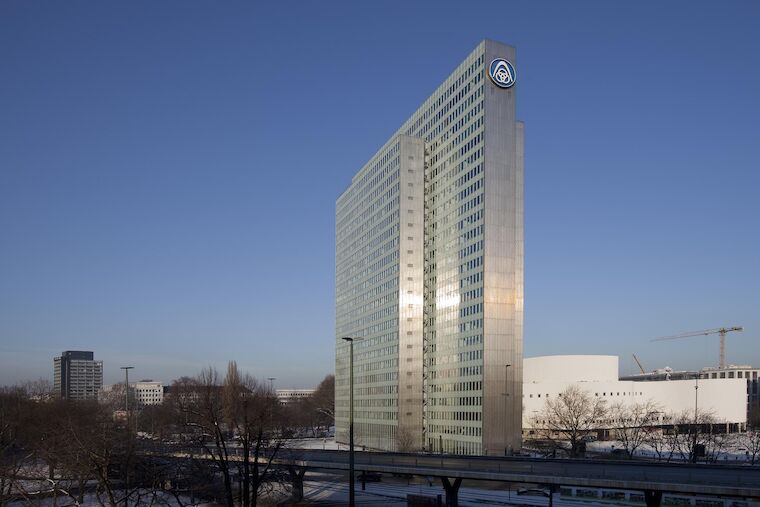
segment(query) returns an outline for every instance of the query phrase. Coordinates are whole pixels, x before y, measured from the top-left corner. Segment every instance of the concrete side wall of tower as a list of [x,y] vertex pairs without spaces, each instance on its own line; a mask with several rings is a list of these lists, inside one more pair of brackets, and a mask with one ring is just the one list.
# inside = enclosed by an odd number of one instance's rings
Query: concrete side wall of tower
[[423,252],[424,182],[424,165],[425,149],[423,139],[407,136],[400,136],[399,205],[400,209],[399,228],[399,265],[403,268],[399,271],[398,368],[398,424],[395,448],[400,451],[420,450],[423,446],[423,382],[422,372],[423,350],[423,272],[424,256]]
[[[521,219],[523,203],[522,172],[522,146],[518,147],[522,140],[522,128],[519,133],[515,115],[516,86],[504,90],[486,79],[484,92],[485,138],[484,156],[485,160],[484,288],[483,453],[493,455],[502,455],[521,448],[521,415],[522,407],[519,383],[509,379],[521,378],[522,372],[523,275],[522,268],[523,244],[523,224]],[[494,58],[505,58],[516,65],[514,48],[491,41],[486,41],[485,52],[486,67]]]

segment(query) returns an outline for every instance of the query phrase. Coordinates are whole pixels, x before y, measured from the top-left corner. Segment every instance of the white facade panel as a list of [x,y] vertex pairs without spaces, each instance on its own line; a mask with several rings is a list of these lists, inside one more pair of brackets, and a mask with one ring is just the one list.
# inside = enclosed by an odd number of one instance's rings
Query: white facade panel
[[594,397],[599,397],[611,405],[619,403],[625,405],[653,401],[663,408],[663,414],[676,415],[686,412],[692,415],[696,405],[699,412],[711,412],[718,423],[747,423],[747,403],[746,382],[741,379],[727,379],[671,380],[642,382],[617,380],[618,360],[617,356],[545,356],[524,359],[526,375],[523,386],[523,428],[531,428],[531,418],[541,413],[548,399],[556,398],[569,387],[575,386]]
[[618,380],[618,356],[590,355],[557,355],[555,356],[544,356],[524,359],[524,370],[523,381],[526,383],[539,382],[614,381]]

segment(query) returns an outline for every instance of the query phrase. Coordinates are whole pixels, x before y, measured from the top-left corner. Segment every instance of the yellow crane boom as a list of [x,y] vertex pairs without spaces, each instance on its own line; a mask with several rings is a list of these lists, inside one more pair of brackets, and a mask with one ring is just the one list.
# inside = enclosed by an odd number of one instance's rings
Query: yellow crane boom
[[721,369],[725,368],[725,337],[728,332],[743,331],[743,327],[736,326],[734,327],[727,327],[690,332],[675,335],[656,338],[651,340],[652,342],[657,341],[665,341],[697,336],[703,336],[717,334],[720,336],[719,365]]
[[642,365],[639,360],[635,354],[632,354],[634,360],[638,366],[642,374],[644,374],[646,373]]

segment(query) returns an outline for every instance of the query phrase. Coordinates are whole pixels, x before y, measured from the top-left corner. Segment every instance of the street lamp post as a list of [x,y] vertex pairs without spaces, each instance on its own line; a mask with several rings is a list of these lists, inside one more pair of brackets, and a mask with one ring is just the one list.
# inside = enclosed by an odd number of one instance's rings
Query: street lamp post
[[354,488],[355,484],[354,469],[354,395],[353,362],[353,352],[354,338],[350,337],[343,337],[342,339],[348,342],[350,350],[349,355],[349,392],[349,468],[349,506],[354,507],[355,503],[355,495]]
[[697,463],[697,434],[699,430],[698,413],[698,384],[699,376],[698,372],[695,376],[695,394],[694,427],[692,447],[692,463]]
[[508,388],[508,369],[512,364],[505,364],[505,383],[503,397],[504,395],[504,441],[505,445],[504,450],[505,457],[508,455],[508,448],[507,444],[508,438],[508,424],[507,411],[509,391]]
[[[274,377],[268,377],[267,379],[270,383],[270,390],[276,401],[276,394],[274,390],[274,381],[277,379]],[[270,431],[273,431],[273,415],[274,409],[273,405],[270,405]]]
[[130,369],[135,369],[131,366],[127,366],[123,367],[119,367],[125,371],[125,410],[127,417],[127,422],[129,418],[129,407],[128,398],[129,388],[128,373]]
[[[127,448],[129,448],[130,438],[129,399],[129,380],[128,371],[135,368],[131,366],[119,367],[125,371],[125,409],[127,432]],[[125,482],[126,488],[124,500],[125,500],[125,507],[128,507],[129,503],[129,495],[130,491],[129,478],[129,468],[128,457],[124,467],[125,475]]]

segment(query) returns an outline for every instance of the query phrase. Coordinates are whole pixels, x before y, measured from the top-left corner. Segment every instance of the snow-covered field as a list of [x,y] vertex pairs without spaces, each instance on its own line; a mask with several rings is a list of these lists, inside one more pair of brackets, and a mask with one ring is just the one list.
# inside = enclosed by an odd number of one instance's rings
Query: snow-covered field
[[348,450],[348,446],[337,444],[334,438],[306,438],[302,439],[293,439],[287,440],[286,445],[287,448],[296,449],[308,449],[331,450]]

